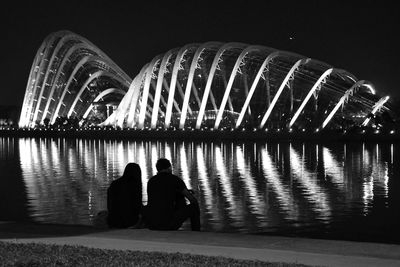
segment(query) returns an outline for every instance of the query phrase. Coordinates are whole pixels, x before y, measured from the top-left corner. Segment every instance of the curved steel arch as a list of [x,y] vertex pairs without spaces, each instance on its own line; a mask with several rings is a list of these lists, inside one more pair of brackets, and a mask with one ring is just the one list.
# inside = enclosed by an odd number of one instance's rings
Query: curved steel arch
[[[141,92],[141,89],[143,81],[145,80],[147,76],[147,72],[151,65],[149,64],[145,65],[135,81],[135,83],[132,83],[133,88],[133,92],[131,100],[129,107],[129,109],[127,121],[127,125],[131,125],[131,127],[135,126],[137,121],[135,121],[135,118],[137,106]],[[139,107],[139,111],[140,109],[142,107]]]
[[66,63],[69,59],[69,58],[73,53],[79,49],[88,47],[84,43],[80,43],[72,46],[64,57],[57,72],[54,80],[56,81],[52,84],[49,96],[48,95],[48,100],[45,107],[41,121],[42,124],[48,112],[49,107],[53,96],[56,85],[59,78]]
[[31,110],[31,105],[28,104],[32,98],[30,95],[33,95],[33,91],[36,86],[38,73],[40,74],[39,72],[39,68],[38,64],[41,63],[42,59],[44,55],[44,51],[46,48],[47,39],[45,39],[45,40],[41,45],[37,51],[35,57],[34,61],[31,67],[31,69],[26,88],[27,88],[25,94],[21,111],[20,119],[19,123],[19,127],[27,127],[29,122],[27,117],[30,116]]
[[195,71],[198,63],[198,61],[201,55],[204,50],[205,49],[212,46],[220,45],[220,43],[218,42],[208,42],[198,47],[192,59],[191,66],[190,66],[188,78],[185,91],[184,101],[182,107],[181,116],[180,121],[179,128],[184,128],[187,113],[188,105],[190,97],[190,93],[191,93],[194,76]]
[[68,91],[71,82],[75,77],[75,75],[78,71],[85,63],[89,61],[89,58],[92,56],[84,56],[86,57],[82,58],[74,68],[74,69],[69,78],[59,100],[59,102],[58,104],[51,120],[51,124],[53,124],[58,116],[59,111],[63,102],[65,95]]
[[141,104],[140,109],[138,125],[139,128],[144,128],[144,123],[146,115],[147,105],[147,103],[149,95],[150,85],[154,69],[158,63],[161,59],[161,58],[162,57],[158,56],[153,59],[148,68],[146,74],[145,82],[143,91]]
[[103,91],[94,99],[92,104],[90,104],[89,108],[86,110],[82,118],[84,119],[88,116],[90,112],[93,108],[94,107],[93,103],[95,103],[99,100],[105,96],[109,94],[116,93],[121,95],[125,95],[125,91],[121,90],[123,89],[114,88],[110,88]]
[[340,99],[333,109],[324,121],[321,127],[322,129],[325,128],[330,121],[336,113],[340,106],[344,105],[346,101],[350,96],[354,94],[357,89],[362,86],[366,86],[368,89],[367,84],[370,83],[364,80],[360,80],[354,84],[353,85],[350,89],[348,89]]
[[215,56],[208,76],[206,86],[203,95],[202,100],[197,119],[196,124],[196,129],[200,129],[204,114],[208,98],[215,73],[220,58],[227,49],[232,48],[240,48],[246,45],[239,43],[228,43],[220,47]]
[[158,74],[156,87],[154,100],[153,107],[153,111],[151,121],[151,127],[152,129],[156,128],[156,127],[158,116],[159,103],[161,98],[161,94],[164,77],[165,72],[170,59],[172,55],[175,51],[175,49],[172,49],[167,52],[164,56],[160,64],[160,68]]
[[89,84],[95,79],[102,76],[105,77],[109,77],[114,79],[120,82],[121,83],[125,82],[124,81],[118,77],[108,72],[101,70],[99,70],[94,73],[90,75],[90,76],[86,81],[81,87],[72,104],[68,113],[67,114],[68,119],[72,114],[77,103],[79,101],[82,94],[86,89]]
[[309,91],[307,95],[300,106],[295,113],[291,120],[289,124],[289,129],[293,125],[309,100],[318,87],[322,86],[322,84],[326,82],[326,78],[334,72],[336,70],[333,68],[329,68],[331,69],[326,70],[319,78],[317,81]]
[[169,128],[172,115],[172,108],[175,92],[175,90],[180,64],[185,54],[189,48],[198,46],[198,44],[188,44],[181,48],[177,54],[173,68],[170,85],[170,89],[167,103],[167,107],[165,119],[165,128]]
[[275,58],[282,54],[282,52],[280,51],[277,51],[270,53],[266,58],[259,69],[259,70],[253,82],[247,97],[240,113],[238,119],[236,123],[235,128],[238,128],[242,122],[243,119],[246,111],[250,103],[252,97],[254,93],[260,79],[265,69],[269,63],[270,62]]
[[271,113],[284,88],[285,88],[287,83],[296,70],[302,65],[306,64],[312,60],[309,58],[304,58],[299,60],[292,66],[292,67],[281,84],[271,103],[268,108],[260,124],[259,129],[263,128]]
[[244,59],[247,54],[253,51],[259,51],[264,47],[258,46],[248,46],[248,47],[244,49],[238,57],[235,64],[230,76],[227,86],[225,89],[225,92],[215,121],[214,129],[218,129],[225,107],[226,104],[234,81],[241,63]]
[[[44,42],[44,47],[43,52],[40,53],[41,57],[39,66],[35,66],[35,71],[37,68],[38,76],[35,77],[35,81],[33,87],[33,91],[32,91],[28,101],[26,102],[30,114],[27,116],[29,116],[30,124],[28,121],[28,126],[33,127],[35,123],[35,120],[33,119],[35,112],[36,114],[36,109],[38,100],[36,96],[37,89],[41,87],[39,84],[39,80],[44,82],[44,77],[42,81],[41,78],[45,73],[41,71],[45,66],[47,57],[52,54],[52,46],[51,44],[56,41],[55,40],[59,36],[55,34],[53,35],[48,36]],[[36,100],[36,104],[34,106],[34,104]],[[40,95],[40,90],[39,93]]]
[[[101,124],[104,125],[113,125],[119,127],[123,127],[123,124],[125,120],[128,125],[128,119],[127,117],[129,113],[130,109],[134,102],[135,108],[136,106],[138,92],[139,94],[140,88],[137,88],[137,84],[139,79],[143,76],[149,64],[145,64],[147,65],[144,65],[139,73],[134,79],[131,83],[129,88],[127,92],[123,98],[118,106],[117,110],[108,118]],[[134,98],[136,100],[131,100]]]
[[[336,69],[325,71],[332,68],[325,63],[313,59],[311,64],[303,71],[300,67],[311,59],[304,58],[292,64],[303,56],[262,46],[251,46],[239,43],[224,44],[217,42],[198,44],[191,44],[170,51],[157,57],[159,61],[147,64],[133,81],[110,59],[99,49],[82,37],[67,31],[49,34],[38,49],[30,71],[19,122],[20,127],[32,127],[43,124],[47,116],[53,124],[59,114],[71,116],[72,112],[78,112],[77,116],[88,115],[93,105],[92,100],[111,91],[97,91],[96,95],[87,95],[85,89],[91,80],[104,75],[119,83],[119,93],[126,92],[116,110],[101,125],[132,126],[138,124],[142,127],[149,122],[153,129],[162,122],[167,129],[171,123],[171,116],[175,111],[174,120],[178,119],[178,128],[186,127],[187,118],[195,119],[195,126],[198,130],[205,121],[205,112],[215,118],[213,129],[219,129],[226,109],[239,114],[231,129],[242,126],[246,111],[251,116],[263,117],[258,127],[263,128],[277,104],[285,87],[291,88],[291,79],[317,80],[292,117],[288,126],[293,126],[311,98],[333,72],[338,73],[336,77],[328,80],[324,90],[328,87],[342,97],[322,124],[321,128],[325,128],[337,111],[353,93],[359,87],[363,86],[371,94],[358,92],[350,104],[356,108],[347,109],[353,113],[360,111],[373,114],[382,108],[391,110],[387,107],[383,107],[389,98],[382,98],[376,103],[375,91],[371,83],[356,82],[356,78],[350,73]],[[266,112],[258,113],[250,112],[250,105],[256,90],[266,90],[258,85],[268,65],[273,71],[273,82],[266,81],[267,90],[276,93],[270,102],[271,93],[267,93]],[[241,66],[245,66],[249,77],[244,79],[243,87],[234,89],[243,90],[243,99],[232,98],[232,91]],[[217,73],[218,66],[227,65],[220,62],[228,56],[230,61],[235,60],[233,68]],[[203,65],[198,81],[196,75],[202,53],[207,56],[207,64]],[[270,60],[279,55],[283,56],[278,65],[270,64]],[[171,74],[165,75],[165,68],[170,65]],[[355,82],[359,85],[354,88],[346,90],[346,88],[353,87]],[[367,125],[369,121],[367,117],[362,125]],[[280,85],[274,81],[284,79]],[[246,53],[251,53],[250,57],[245,57]],[[95,75],[87,77],[89,72]],[[282,67],[289,73],[282,72]],[[75,78],[79,83],[72,83]],[[165,116],[165,121],[158,121]],[[183,65],[183,58],[187,61]],[[80,98],[84,103],[79,103]]]
[[[65,44],[69,39],[69,38],[74,39],[72,38],[77,36],[71,33],[67,33],[69,34],[64,35],[57,43],[56,47],[53,49],[51,58],[47,68],[43,82],[40,90],[39,97],[37,101],[36,108],[33,119],[33,121],[36,121],[39,111],[43,95],[44,90],[46,87],[49,74],[53,72],[52,67],[54,61],[59,51]],[[45,117],[46,114],[42,114],[42,117]],[[77,41],[79,41],[78,38]]]
[[54,123],[56,119],[58,116],[59,111],[63,103],[66,93],[70,91],[68,90],[72,81],[75,77],[75,75],[79,70],[82,67],[87,63],[93,61],[99,60],[102,61],[102,60],[103,59],[98,56],[86,56],[82,58],[75,67],[68,80],[61,96],[59,100],[59,103],[54,113],[53,114],[53,118],[51,119],[51,123]]
[[[378,100],[375,104],[372,111],[371,110],[370,114],[374,115],[379,109],[383,107],[384,104],[388,101],[390,97],[389,96],[385,96]],[[364,127],[369,123],[370,119],[368,116],[362,124]]]

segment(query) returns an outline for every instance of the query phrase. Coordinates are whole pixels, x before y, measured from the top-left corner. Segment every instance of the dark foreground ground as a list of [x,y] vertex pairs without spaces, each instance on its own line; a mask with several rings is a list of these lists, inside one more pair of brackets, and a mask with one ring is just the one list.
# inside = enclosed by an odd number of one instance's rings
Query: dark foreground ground
[[400,245],[376,243],[328,240],[255,235],[181,231],[152,231],[145,229],[125,229],[121,230],[105,229],[98,229],[86,226],[48,225],[25,223],[0,222],[0,241],[16,243],[36,243],[66,245],[78,245],[93,248],[152,252],[181,253],[187,253],[195,255],[219,256],[242,260],[255,260],[269,262],[299,263],[308,265],[329,266],[400,266]]

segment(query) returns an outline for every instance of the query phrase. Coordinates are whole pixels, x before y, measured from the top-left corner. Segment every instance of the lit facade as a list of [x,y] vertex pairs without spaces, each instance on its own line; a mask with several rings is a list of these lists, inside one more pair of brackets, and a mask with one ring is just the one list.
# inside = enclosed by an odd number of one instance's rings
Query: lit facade
[[[391,110],[386,106],[389,96],[378,96],[372,84],[364,80],[359,80],[347,71],[335,68],[326,63],[296,54],[267,47],[235,43],[210,42],[201,44],[189,44],[157,56],[142,68],[133,81],[96,47],[85,39],[69,32],[58,32],[48,37],[39,50],[34,62],[29,79],[21,115],[20,127],[32,127],[42,123],[47,117],[52,124],[60,116],[76,116],[82,120],[89,116],[96,101],[117,101],[119,107],[100,124],[125,128],[178,129],[275,129],[310,128],[314,129],[337,128],[366,125],[370,122],[370,117],[376,113]],[[104,80],[103,87],[96,86],[99,80]]]

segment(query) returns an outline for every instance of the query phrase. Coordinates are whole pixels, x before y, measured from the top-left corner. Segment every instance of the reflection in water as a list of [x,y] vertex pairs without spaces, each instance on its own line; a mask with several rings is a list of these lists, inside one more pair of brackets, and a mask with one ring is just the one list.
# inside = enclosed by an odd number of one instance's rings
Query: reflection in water
[[[246,191],[248,192],[248,196],[250,204],[249,205],[251,212],[260,215],[263,215],[266,209],[265,201],[262,197],[262,195],[257,192],[256,184],[254,181],[249,169],[246,165],[244,155],[240,146],[236,146],[236,157],[237,167],[240,174],[240,178],[245,185]],[[258,219],[261,219],[259,215]]]
[[300,183],[300,187],[304,192],[304,196],[308,201],[314,205],[313,211],[319,214],[317,218],[325,221],[330,218],[331,212],[331,207],[326,193],[324,189],[319,184],[315,173],[311,173],[307,170],[306,166],[304,149],[303,148],[302,158],[293,148],[290,144],[290,159],[291,171],[293,174],[295,179]]
[[337,162],[332,153],[330,149],[326,147],[322,147],[323,155],[324,168],[325,176],[328,176],[337,187],[342,191],[344,190],[344,185],[345,187],[344,181],[344,177],[343,170],[339,163]]
[[227,203],[226,209],[231,221],[232,219],[236,227],[238,223],[242,223],[240,216],[240,210],[235,200],[235,195],[233,191],[232,184],[232,175],[228,175],[226,163],[222,154],[220,146],[215,146],[215,165],[217,176],[219,179],[220,185],[222,188],[222,193]]
[[272,189],[276,196],[276,199],[281,210],[281,212],[285,214],[284,218],[287,220],[291,220],[295,221],[298,220],[298,207],[288,186],[283,183],[281,175],[279,174],[275,164],[272,161],[267,149],[266,145],[262,152],[262,164],[264,173],[267,183]]
[[5,151],[19,149],[20,164],[27,194],[29,215],[34,221],[43,222],[77,224],[89,224],[98,211],[106,209],[106,192],[110,182],[121,176],[126,164],[130,162],[137,162],[142,168],[143,198],[147,204],[147,180],[156,173],[155,164],[159,157],[169,158],[173,164],[173,171],[184,180],[188,187],[194,189],[201,205],[202,219],[205,230],[214,231],[264,232],[283,227],[295,227],[300,228],[305,225],[328,225],[337,221],[342,221],[349,217],[370,216],[379,199],[384,204],[384,208],[390,208],[390,192],[397,189],[390,188],[395,148],[393,144],[373,145],[357,144],[330,145],[274,143],[269,144],[259,143],[244,144],[240,143],[121,141],[17,138],[17,146],[11,147],[6,138],[0,138],[0,161]]

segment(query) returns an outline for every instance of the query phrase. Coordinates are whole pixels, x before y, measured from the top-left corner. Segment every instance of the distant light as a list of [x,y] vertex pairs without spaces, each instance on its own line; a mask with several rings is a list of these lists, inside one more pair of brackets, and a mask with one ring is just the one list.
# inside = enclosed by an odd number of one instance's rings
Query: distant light
[[268,132],[268,128],[265,128],[265,132]]
[[302,131],[305,132],[307,130],[303,128]]
[[315,131],[315,132],[319,132],[320,129],[318,127]]
[[396,131],[392,130],[391,129],[390,134],[394,134],[395,132]]

